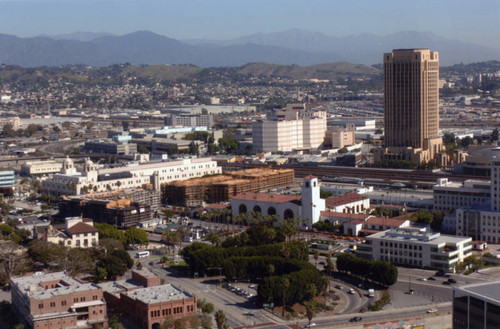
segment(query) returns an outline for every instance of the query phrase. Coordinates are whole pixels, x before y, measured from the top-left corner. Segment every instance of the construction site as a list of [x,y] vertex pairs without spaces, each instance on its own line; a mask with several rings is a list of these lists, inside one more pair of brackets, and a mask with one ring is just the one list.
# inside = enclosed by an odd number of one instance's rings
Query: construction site
[[294,169],[288,169],[256,168],[230,172],[220,175],[173,182],[162,185],[162,202],[175,205],[195,207],[200,206],[204,203],[226,202],[239,193],[246,192],[257,192],[290,185],[294,184]]
[[59,199],[59,212],[58,216],[62,218],[80,216],[90,218],[97,223],[107,223],[116,227],[121,228],[129,226],[134,226],[141,222],[151,220],[160,207],[160,192],[152,189],[139,189],[134,189],[120,190],[111,192],[90,194],[77,196],[64,196]]

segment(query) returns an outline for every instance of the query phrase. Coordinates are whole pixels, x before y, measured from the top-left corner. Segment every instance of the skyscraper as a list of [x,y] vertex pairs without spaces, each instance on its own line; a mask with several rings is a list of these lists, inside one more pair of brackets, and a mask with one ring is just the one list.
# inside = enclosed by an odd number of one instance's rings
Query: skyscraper
[[386,147],[385,156],[391,158],[421,162],[426,162],[433,159],[435,155],[441,151],[442,140],[439,136],[439,59],[438,53],[427,49],[398,49],[384,55],[384,100],[385,104],[384,121],[385,130],[384,143]]

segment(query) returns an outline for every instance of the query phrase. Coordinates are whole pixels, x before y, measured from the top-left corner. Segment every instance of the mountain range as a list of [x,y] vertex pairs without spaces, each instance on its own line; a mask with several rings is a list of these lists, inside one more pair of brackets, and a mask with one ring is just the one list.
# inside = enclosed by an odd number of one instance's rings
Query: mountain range
[[440,52],[441,65],[448,65],[500,59],[500,49],[445,38],[429,32],[401,32],[382,37],[367,33],[343,37],[336,37],[317,32],[295,29],[282,32],[270,33],[259,33],[230,40],[177,40],[147,31],[140,31],[120,36],[102,33],[78,32],[56,36],[42,36],[23,38],[0,33],[0,63],[28,67],[51,66],[78,64],[101,66],[120,63],[130,63],[135,65],[192,64],[204,67],[232,67],[254,62],[261,62],[285,65],[311,65],[342,61],[369,65],[381,63],[383,53],[396,48],[429,48]]

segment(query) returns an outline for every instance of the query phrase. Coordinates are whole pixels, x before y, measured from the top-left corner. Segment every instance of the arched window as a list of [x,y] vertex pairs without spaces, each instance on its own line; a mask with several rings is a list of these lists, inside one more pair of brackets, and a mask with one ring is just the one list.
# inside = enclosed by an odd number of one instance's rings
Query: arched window
[[255,205],[253,209],[254,212],[262,213],[261,208],[260,206],[256,205]]
[[240,214],[245,213],[247,212],[247,208],[246,205],[242,204],[239,206],[239,212]]
[[294,218],[294,214],[292,210],[290,209],[286,209],[284,213],[284,219],[289,219]]
[[267,214],[273,216],[271,215],[276,215],[277,213],[275,208],[273,207],[269,207],[267,211]]

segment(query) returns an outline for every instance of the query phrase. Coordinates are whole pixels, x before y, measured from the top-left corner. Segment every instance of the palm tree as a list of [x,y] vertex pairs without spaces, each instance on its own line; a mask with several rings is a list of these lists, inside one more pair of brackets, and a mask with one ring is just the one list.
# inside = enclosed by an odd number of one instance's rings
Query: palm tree
[[317,265],[318,259],[320,254],[318,250],[315,250],[313,256],[315,260],[315,264],[316,262],[315,266],[317,267]]
[[290,282],[288,278],[286,277],[282,277],[281,281],[283,290],[282,294],[283,300],[283,304],[282,302],[283,308],[282,312],[282,316],[283,318],[285,314],[286,302],[286,293],[289,288],[290,284]]

